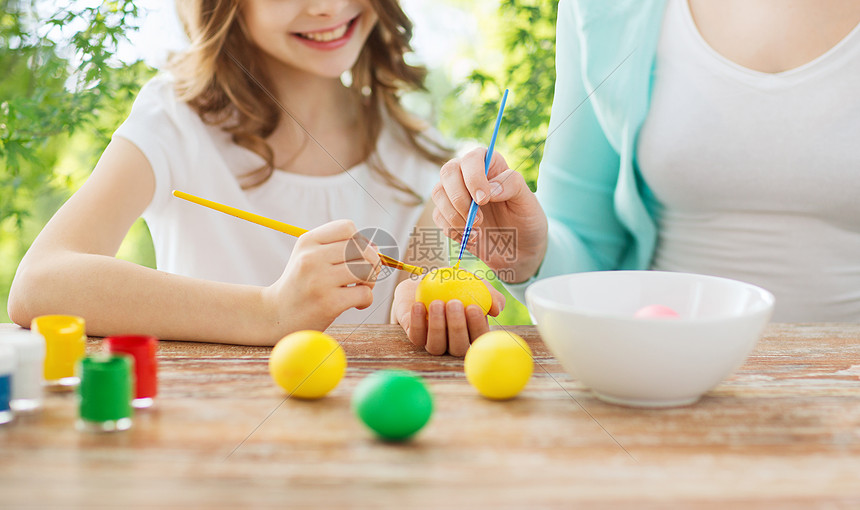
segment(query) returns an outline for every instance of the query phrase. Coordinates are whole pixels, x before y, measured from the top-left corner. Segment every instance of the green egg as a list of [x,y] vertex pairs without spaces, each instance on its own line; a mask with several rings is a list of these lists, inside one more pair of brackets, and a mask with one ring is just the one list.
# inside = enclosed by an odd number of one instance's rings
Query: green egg
[[382,370],[368,376],[358,384],[352,398],[352,407],[360,419],[382,439],[390,441],[402,441],[408,439],[420,430],[429,420],[433,410],[432,396],[420,377],[408,371]]

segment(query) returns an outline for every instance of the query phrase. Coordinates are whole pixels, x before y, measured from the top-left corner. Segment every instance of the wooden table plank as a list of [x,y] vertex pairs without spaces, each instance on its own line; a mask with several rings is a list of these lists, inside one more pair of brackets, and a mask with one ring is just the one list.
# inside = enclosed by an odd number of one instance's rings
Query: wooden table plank
[[[631,409],[602,403],[564,373],[530,326],[510,328],[528,341],[540,366],[521,397],[505,403],[481,399],[464,380],[461,358],[430,356],[409,344],[397,326],[337,326],[328,331],[344,345],[350,363],[346,379],[326,398],[313,402],[288,399],[270,380],[267,369],[268,348],[163,341],[159,347],[160,393],[156,408],[136,414],[134,428],[119,434],[91,435],[74,430],[76,412],[74,396],[50,394],[43,412],[0,427],[0,500],[5,505],[104,506],[276,507],[459,507],[538,508],[588,503],[595,507],[647,508],[670,503],[683,508],[724,508],[729,505],[756,508],[860,507],[860,324],[781,325],[772,325],[743,367],[694,406],[665,410]],[[432,420],[413,442],[395,446],[375,440],[352,415],[348,400],[361,377],[381,368],[408,368],[426,377],[437,404]],[[97,349],[99,341],[91,338],[88,349]]]

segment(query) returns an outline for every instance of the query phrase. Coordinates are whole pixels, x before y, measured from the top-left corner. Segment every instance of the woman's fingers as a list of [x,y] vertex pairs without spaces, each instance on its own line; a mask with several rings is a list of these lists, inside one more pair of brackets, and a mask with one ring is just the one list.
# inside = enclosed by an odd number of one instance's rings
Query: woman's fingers
[[443,355],[447,350],[447,329],[445,319],[445,302],[438,300],[431,302],[428,312],[427,340],[425,346],[425,350],[429,353],[435,355]]
[[420,347],[424,347],[427,342],[427,311],[424,304],[420,302],[415,302],[412,306],[409,315],[410,317],[407,332],[408,337],[413,344]]
[[448,222],[438,208],[434,203],[434,208],[432,212],[432,218],[434,223],[442,232],[447,234],[455,229],[451,226]]
[[412,343],[417,346],[422,347],[426,344],[426,333],[427,329],[426,320],[426,310],[424,304],[420,302],[416,302],[414,298],[418,280],[406,279],[397,285],[395,289],[393,303],[392,316],[401,326]]
[[471,341],[475,340],[480,336],[489,331],[489,324],[486,316],[481,308],[476,305],[469,305],[465,311],[467,325]]
[[[468,205],[466,210],[466,214],[462,214],[456,209],[447,193],[447,190],[443,188],[441,183],[437,183],[433,190],[432,197],[435,206],[434,213],[434,220],[440,228],[452,228],[462,230],[465,224],[466,215],[468,212]],[[435,213],[439,215],[444,227],[440,225],[435,216]]]
[[489,290],[491,295],[492,300],[491,307],[487,314],[494,317],[499,315],[504,308],[506,303],[506,299],[502,293],[500,292],[487,281],[486,280],[482,280]]
[[[490,329],[487,317],[479,306],[473,305],[464,308],[462,303],[458,300],[453,300],[446,303],[439,301],[434,301],[431,306],[427,323],[428,327],[427,331],[425,349],[428,353],[436,355],[443,355],[446,351],[453,356],[461,357],[465,356],[472,342]],[[416,345],[421,344],[413,340]],[[416,316],[413,312],[413,321]],[[424,331],[416,331],[417,334]]]
[[[462,167],[456,159],[445,164],[440,171],[440,183],[444,191],[445,197],[454,211],[447,211],[446,217],[450,221],[454,220],[453,213],[459,216],[464,225],[472,201],[472,197],[469,192],[464,181],[464,172],[467,170]],[[480,173],[484,180],[487,181],[482,169]],[[446,201],[440,200],[444,206]],[[441,206],[434,200],[438,207]],[[488,182],[485,186],[489,187]]]
[[493,153],[489,168],[485,175],[485,158],[487,155],[487,149],[479,148],[471,151],[462,158],[459,164],[463,181],[469,195],[480,205],[487,203],[492,191],[488,178],[502,173],[508,169],[507,165],[503,157],[497,152]]
[[[452,300],[446,303],[440,300],[433,301],[427,309],[423,303],[413,301],[414,285],[402,281],[395,292],[394,316],[404,329],[411,343],[425,349],[429,354],[442,355],[446,353],[459,357],[465,356],[472,342],[481,335],[489,331],[488,319],[483,310],[477,305],[464,306],[461,300]],[[490,313],[496,316],[504,306],[505,299],[503,295],[484,281],[490,290],[493,302]]]
[[470,337],[466,318],[465,309],[462,302],[458,300],[452,300],[446,303],[445,315],[447,323],[448,351],[451,356],[464,357],[470,345]]
[[512,169],[508,169],[489,181],[490,193],[489,202],[504,202],[516,199],[525,191],[531,192],[522,174]]

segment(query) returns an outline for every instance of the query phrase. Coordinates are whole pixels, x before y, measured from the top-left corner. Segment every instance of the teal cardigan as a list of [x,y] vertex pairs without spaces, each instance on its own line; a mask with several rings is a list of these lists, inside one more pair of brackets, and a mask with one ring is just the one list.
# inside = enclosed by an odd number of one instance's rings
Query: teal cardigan
[[658,204],[636,170],[635,156],[638,134],[648,111],[656,52],[666,0],[561,0],[559,4],[556,47],[556,84],[548,133],[537,185],[537,196],[548,217],[548,249],[538,273],[528,281],[507,287],[523,303],[525,287],[538,279],[575,272],[622,269],[648,269],[652,258],[656,239],[654,213]]

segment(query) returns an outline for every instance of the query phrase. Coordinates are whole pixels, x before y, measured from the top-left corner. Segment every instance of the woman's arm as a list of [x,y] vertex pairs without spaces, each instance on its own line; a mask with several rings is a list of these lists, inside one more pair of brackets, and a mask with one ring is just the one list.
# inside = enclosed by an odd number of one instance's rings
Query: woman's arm
[[[582,50],[577,25],[575,1],[562,0],[559,5],[556,42],[556,83],[544,154],[540,163],[536,194],[548,217],[548,246],[539,277],[584,271],[615,269],[628,244],[628,233],[616,216],[614,202],[620,163],[619,155],[607,139],[595,112],[594,102],[610,88],[600,89],[586,88],[583,77]],[[598,62],[604,72],[600,74],[608,80],[620,79],[609,75],[618,62]]]

